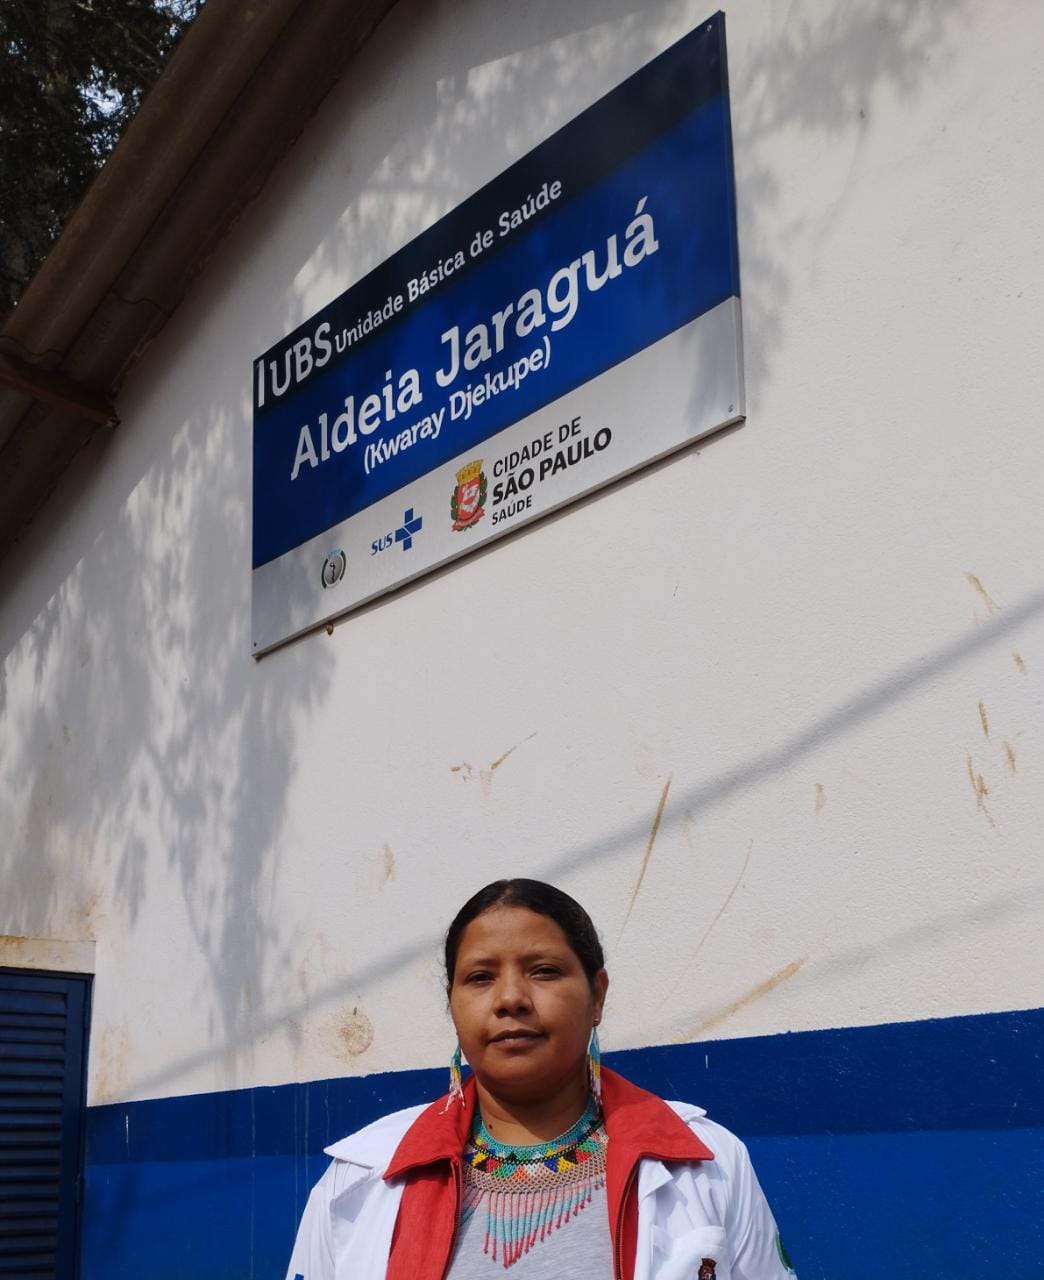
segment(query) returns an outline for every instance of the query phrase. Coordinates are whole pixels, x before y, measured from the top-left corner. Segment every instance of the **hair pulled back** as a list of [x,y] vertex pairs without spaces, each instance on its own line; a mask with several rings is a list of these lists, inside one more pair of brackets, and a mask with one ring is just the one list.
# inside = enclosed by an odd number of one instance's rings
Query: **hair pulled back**
[[452,986],[461,937],[468,924],[487,911],[496,907],[522,907],[549,918],[558,925],[579,960],[590,985],[604,965],[603,951],[595,926],[585,909],[572,897],[550,884],[526,878],[496,880],[482,888],[461,907],[448,929],[445,940],[445,964],[448,986]]

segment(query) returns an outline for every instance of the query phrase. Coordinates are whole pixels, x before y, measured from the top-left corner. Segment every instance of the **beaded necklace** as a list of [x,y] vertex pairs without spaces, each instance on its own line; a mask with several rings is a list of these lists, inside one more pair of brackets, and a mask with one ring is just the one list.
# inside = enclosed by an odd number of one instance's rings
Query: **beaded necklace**
[[507,1268],[591,1202],[595,1191],[605,1186],[607,1136],[599,1104],[591,1097],[583,1114],[568,1131],[547,1143],[528,1145],[509,1145],[498,1142],[488,1132],[477,1109],[472,1132],[463,1152],[464,1169],[463,1224],[482,1207],[486,1214],[484,1252]]

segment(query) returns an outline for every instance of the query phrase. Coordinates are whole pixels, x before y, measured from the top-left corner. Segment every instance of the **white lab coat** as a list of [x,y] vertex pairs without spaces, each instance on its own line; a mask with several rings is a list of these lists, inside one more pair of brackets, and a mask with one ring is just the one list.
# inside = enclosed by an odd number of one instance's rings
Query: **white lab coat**
[[[672,1101],[668,1104],[714,1153],[714,1161],[674,1165],[646,1158],[640,1162],[637,1188],[639,1211],[634,1280],[695,1280],[703,1259],[715,1260],[715,1280],[788,1280],[793,1274],[781,1259],[776,1226],[743,1144],[727,1130],[708,1119],[701,1108]],[[425,1109],[423,1105],[391,1114],[325,1149],[333,1161],[312,1191],[303,1215],[286,1280],[384,1280],[403,1187],[402,1179],[385,1183],[382,1176],[406,1131]],[[503,1270],[491,1267],[491,1280]]]

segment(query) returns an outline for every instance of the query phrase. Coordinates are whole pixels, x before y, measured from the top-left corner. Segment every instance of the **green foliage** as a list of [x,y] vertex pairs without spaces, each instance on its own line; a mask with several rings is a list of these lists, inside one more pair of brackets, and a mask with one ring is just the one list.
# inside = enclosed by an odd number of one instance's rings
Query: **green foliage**
[[0,318],[14,306],[21,292],[46,255],[64,223],[113,147],[162,67],[166,57],[203,0],[0,0]]

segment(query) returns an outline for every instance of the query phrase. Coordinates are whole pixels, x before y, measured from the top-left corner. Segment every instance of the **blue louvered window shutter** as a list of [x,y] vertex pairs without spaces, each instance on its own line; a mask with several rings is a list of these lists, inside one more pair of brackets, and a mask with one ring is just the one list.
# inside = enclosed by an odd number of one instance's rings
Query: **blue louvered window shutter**
[[0,969],[0,1276],[5,1280],[76,1280],[89,978]]

